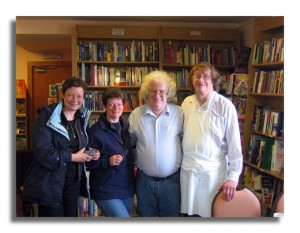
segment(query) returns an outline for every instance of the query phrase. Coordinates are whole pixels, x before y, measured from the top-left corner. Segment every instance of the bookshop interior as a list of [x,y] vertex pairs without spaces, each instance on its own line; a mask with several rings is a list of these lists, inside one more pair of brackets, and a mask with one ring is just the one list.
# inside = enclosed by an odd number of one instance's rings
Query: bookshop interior
[[[284,199],[284,49],[284,16],[278,16],[184,16],[149,17],[131,16],[75,17],[17,16],[16,21],[16,198],[16,217],[38,217],[37,203],[23,203],[22,196],[26,174],[33,160],[32,130],[34,122],[38,119],[37,110],[44,106],[59,102],[62,98],[62,85],[65,80],[75,76],[83,80],[87,86],[84,95],[83,106],[91,111],[89,118],[89,127],[96,123],[100,114],[105,111],[101,98],[104,90],[112,86],[120,88],[124,93],[125,98],[123,116],[126,121],[133,110],[144,103],[140,97],[140,88],[145,76],[153,70],[165,70],[176,83],[177,106],[181,104],[186,97],[193,94],[188,79],[192,66],[201,62],[211,63],[219,72],[221,77],[219,93],[230,100],[236,108],[240,134],[243,163],[238,186],[233,199],[224,203],[216,197],[216,203],[220,201],[225,209],[215,216],[233,217],[282,217],[284,213],[283,203]],[[103,215],[92,199],[79,197],[78,217],[99,217]],[[247,215],[242,207],[254,197],[241,197],[243,202],[239,203],[239,193],[249,189],[258,201],[258,215]],[[132,204],[132,216],[138,216],[136,212],[136,202]],[[234,202],[240,210],[235,211]],[[212,212],[218,212],[217,207]]]

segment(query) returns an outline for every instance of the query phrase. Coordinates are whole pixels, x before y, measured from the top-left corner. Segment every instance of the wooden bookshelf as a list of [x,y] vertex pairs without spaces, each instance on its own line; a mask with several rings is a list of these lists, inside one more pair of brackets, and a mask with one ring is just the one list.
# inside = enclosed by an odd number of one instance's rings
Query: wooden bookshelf
[[[254,58],[257,52],[255,48],[257,44],[262,44],[262,42],[267,41],[271,42],[273,38],[284,38],[284,17],[256,17],[254,23],[253,44],[252,54],[250,58],[250,67],[249,71],[250,81],[250,86],[247,97],[246,117],[245,118],[243,142],[242,147],[244,159],[244,165],[247,166],[263,175],[266,175],[274,177],[278,180],[278,186],[277,194],[283,190],[284,174],[270,170],[263,169],[262,167],[247,161],[249,150],[251,135],[255,134],[260,135],[266,138],[273,138],[277,140],[284,140],[284,135],[278,137],[260,133],[252,130],[253,120],[255,113],[255,106],[257,105],[284,112],[284,91],[273,91],[269,94],[268,89],[260,93],[255,90],[254,83],[255,73],[259,71],[269,72],[278,70],[282,70],[283,74],[284,65],[283,59],[280,61],[275,61],[271,59],[267,62],[254,63]],[[271,205],[266,207],[271,210],[269,212],[273,211]],[[283,75],[282,76],[282,84],[283,82]],[[275,201],[276,196],[274,198]]]
[[[101,93],[108,87],[116,86],[123,90],[128,96],[133,98],[128,99],[130,107],[123,110],[126,116],[137,106],[141,105],[141,100],[139,96],[139,90],[143,77],[153,70],[160,69],[159,47],[160,35],[160,28],[157,26],[134,26],[112,25],[77,25],[72,37],[72,71],[73,75],[80,77],[87,83],[88,87],[87,93],[91,93],[92,96],[100,95],[99,100],[101,103]],[[92,119],[96,119],[103,110],[96,107],[89,108],[93,111]],[[96,102],[97,98],[92,98],[92,101]],[[90,73],[95,74],[88,77]]]
[[[161,28],[161,65],[160,67],[170,73],[170,74],[176,81],[177,86],[178,104],[180,105],[184,97],[191,94],[189,90],[188,78],[191,67],[195,64],[201,62],[209,62],[215,66],[219,70],[221,74],[231,74],[234,70],[234,58],[235,54],[239,49],[239,31],[236,29],[221,29],[193,27],[176,27],[166,26]],[[220,59],[219,63],[217,62],[217,55],[219,55]],[[223,59],[221,61],[221,55]]]
[[[178,26],[133,26],[111,25],[78,25],[74,31],[72,37],[72,73],[76,76],[82,76],[82,70],[94,65],[104,67],[107,69],[114,68],[118,69],[132,67],[148,67],[148,73],[153,69],[162,69],[175,75],[176,82],[184,75],[184,85],[178,85],[178,96],[182,96],[183,98],[187,95],[191,94],[190,89],[186,81],[188,77],[188,73],[192,66],[196,62],[190,62],[170,63],[166,62],[165,57],[166,46],[170,40],[173,45],[175,50],[181,43],[187,47],[187,53],[190,58],[190,48],[196,48],[200,49],[208,46],[213,51],[220,51],[232,49],[233,54],[239,50],[239,45],[240,37],[238,29],[205,28]],[[97,43],[101,42],[106,43],[123,43],[122,46],[131,43],[132,41],[141,42],[147,45],[155,44],[157,53],[154,58],[150,61],[146,59],[142,61],[138,60],[133,61],[127,60],[116,61],[112,59],[103,61],[97,58],[91,59],[84,59],[80,58],[80,52],[79,43]],[[226,63],[218,64],[212,62],[221,73],[232,73],[234,69],[234,65],[230,59]],[[95,89],[97,85],[91,85],[90,88]],[[141,83],[138,83],[136,91],[138,89]],[[127,87],[121,86],[120,88],[125,89]],[[180,77],[178,77],[178,73],[181,73]],[[225,58],[228,60],[228,54]],[[106,86],[112,86],[111,84]]]

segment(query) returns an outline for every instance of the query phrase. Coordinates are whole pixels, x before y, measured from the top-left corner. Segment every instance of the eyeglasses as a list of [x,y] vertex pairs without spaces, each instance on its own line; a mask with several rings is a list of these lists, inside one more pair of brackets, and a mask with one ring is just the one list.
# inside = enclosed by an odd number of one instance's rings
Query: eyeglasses
[[207,80],[207,79],[211,78],[210,75],[206,74],[195,74],[193,77],[194,79],[199,80],[202,78],[203,80]]
[[123,103],[107,103],[107,107],[111,108],[114,107],[122,107],[123,105]]
[[149,91],[148,91],[150,95],[158,95],[156,94],[163,95],[164,95],[168,92],[165,90],[151,90]]

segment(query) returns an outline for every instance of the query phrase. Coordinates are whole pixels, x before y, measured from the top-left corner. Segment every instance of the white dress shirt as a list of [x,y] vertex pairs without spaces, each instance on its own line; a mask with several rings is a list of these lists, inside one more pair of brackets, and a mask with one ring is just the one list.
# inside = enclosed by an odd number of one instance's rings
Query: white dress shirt
[[172,175],[180,168],[182,157],[181,139],[183,124],[183,113],[181,107],[173,104],[167,103],[165,110],[157,117],[152,111],[149,105],[145,104],[133,110],[129,117],[129,123],[130,125],[129,130],[132,142],[136,146],[137,164],[138,169],[142,170],[146,175],[154,177],[166,177]]

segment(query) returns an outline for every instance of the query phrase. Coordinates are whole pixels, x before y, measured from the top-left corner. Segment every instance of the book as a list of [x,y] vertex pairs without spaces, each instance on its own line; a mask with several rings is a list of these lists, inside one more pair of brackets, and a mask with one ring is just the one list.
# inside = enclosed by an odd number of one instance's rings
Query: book
[[262,175],[256,172],[253,172],[252,177],[253,181],[253,185],[252,187],[253,189],[256,193],[259,198],[262,199]]
[[272,154],[273,146],[275,142],[275,139],[273,138],[266,137],[265,141],[264,156],[263,154],[262,168],[264,169],[271,170],[272,160]]
[[274,135],[276,131],[276,135],[274,136],[280,137],[284,137],[284,112],[279,112],[278,121],[277,127],[275,123],[275,127],[273,122],[273,128],[276,127],[272,132],[273,133],[274,131]]
[[272,150],[272,151],[271,170],[277,172],[281,172],[282,169],[284,164],[284,142],[283,140],[275,139],[274,144]]
[[253,183],[252,176],[252,170],[249,166],[245,166],[244,171],[244,185],[250,187],[252,187]]
[[232,101],[235,107],[238,114],[238,119],[240,119],[244,120],[245,116],[246,108],[247,99],[242,97],[236,96],[234,96]]
[[21,79],[17,80],[16,81],[16,97],[19,98],[25,98],[26,96],[26,87],[25,80]]
[[263,203],[268,205],[272,206],[273,202],[277,187],[278,180],[274,177],[270,176],[262,176],[261,178],[262,196]]
[[227,79],[226,75],[221,75],[220,78],[221,78],[220,91],[222,93],[226,93],[227,87],[228,86]]
[[228,82],[227,87],[226,94],[231,95],[233,92],[234,86],[234,82],[235,74],[233,73],[234,74],[229,74],[227,77],[227,84]]
[[249,162],[253,164],[257,164],[259,163],[260,155],[262,149],[261,146],[261,142],[264,142],[265,139],[266,138],[260,135],[255,135],[254,133],[251,137],[249,145],[248,154],[248,158]]
[[251,48],[249,47],[242,47],[238,53],[236,53],[235,62],[235,66],[234,71],[235,73],[239,73],[248,74],[249,59],[250,57],[251,52]]
[[235,74],[234,85],[234,91],[233,91],[235,95],[240,96],[246,96],[247,94],[248,88],[249,76],[246,74]]
[[257,162],[258,167],[262,167],[264,158],[265,147],[266,141],[265,143],[265,139],[263,140],[261,140],[259,146],[259,153],[258,157]]

